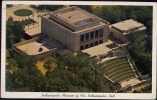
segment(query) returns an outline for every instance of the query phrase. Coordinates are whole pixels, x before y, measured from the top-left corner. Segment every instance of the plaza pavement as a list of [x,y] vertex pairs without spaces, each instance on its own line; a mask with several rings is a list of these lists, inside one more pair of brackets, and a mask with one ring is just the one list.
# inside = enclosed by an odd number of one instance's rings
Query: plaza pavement
[[28,26],[27,24],[25,27],[25,33],[29,35],[29,36],[33,36],[37,35],[41,33],[41,18],[38,16],[41,15],[46,14],[44,12],[40,11],[39,11],[36,9],[32,8],[28,5],[22,5],[24,4],[20,5],[14,5],[11,7],[6,9],[6,19],[9,19],[7,18],[12,17],[14,21],[21,21],[27,19],[28,19],[28,16],[21,16],[23,17],[19,16],[16,16],[14,13],[14,11],[21,9],[27,9],[32,11],[33,13],[31,16],[30,14],[29,18],[33,19],[37,22],[37,23],[33,25],[33,24]]
[[130,79],[126,81],[120,82],[122,88],[126,87],[128,85],[133,86],[142,82],[136,78],[131,78],[133,79]]
[[[81,51],[88,54],[92,57],[93,56],[103,55],[101,54],[106,54],[113,49],[110,48],[106,46],[114,43],[114,42],[110,40],[109,40],[106,42],[93,47],[88,48],[88,49],[83,50]],[[116,45],[116,47],[117,47],[117,46]]]

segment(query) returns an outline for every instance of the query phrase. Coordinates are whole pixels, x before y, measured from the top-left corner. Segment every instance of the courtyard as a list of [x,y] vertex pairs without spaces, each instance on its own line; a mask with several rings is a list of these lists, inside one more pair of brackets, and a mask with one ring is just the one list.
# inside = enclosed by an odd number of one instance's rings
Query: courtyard
[[[40,16],[46,13],[43,13],[45,12],[39,11],[36,9],[32,8],[28,5],[14,5],[11,7],[7,8],[6,13],[7,11],[6,15],[6,19],[9,19],[7,18],[12,17],[14,21],[21,21],[26,19],[30,19],[29,18],[35,20],[35,23],[34,24],[26,25],[25,26],[25,33],[32,37],[38,36],[41,32],[41,20]],[[25,14],[23,13],[22,12],[22,16],[21,13],[20,9],[21,10],[22,10],[24,9],[30,13],[28,14],[24,16],[23,14]],[[20,16],[16,15],[15,13],[16,11],[20,11],[20,12],[16,13],[18,14],[20,13],[21,16]],[[28,17],[27,15],[28,15],[30,16]]]

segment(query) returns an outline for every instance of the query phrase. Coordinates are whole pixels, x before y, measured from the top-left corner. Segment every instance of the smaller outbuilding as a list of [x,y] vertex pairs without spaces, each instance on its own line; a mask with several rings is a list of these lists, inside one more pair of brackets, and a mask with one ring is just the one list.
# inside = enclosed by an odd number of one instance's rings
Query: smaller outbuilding
[[59,48],[60,45],[57,45],[55,42],[51,41],[51,43],[47,40],[48,41],[44,40],[40,40],[39,38],[34,38],[29,40],[28,40],[15,44],[13,44],[12,49],[16,52],[24,55],[28,55],[36,58],[39,59],[45,58],[52,55],[52,53],[53,53],[55,52],[57,47]]
[[143,24],[136,21],[132,19],[128,19],[130,20],[127,20],[113,24],[112,23],[109,27],[109,31],[111,35],[112,36],[117,39],[118,39],[123,42],[126,43],[124,42],[128,42],[128,40],[125,35],[130,34],[128,33],[132,30],[139,31],[145,31],[146,29],[146,28]]

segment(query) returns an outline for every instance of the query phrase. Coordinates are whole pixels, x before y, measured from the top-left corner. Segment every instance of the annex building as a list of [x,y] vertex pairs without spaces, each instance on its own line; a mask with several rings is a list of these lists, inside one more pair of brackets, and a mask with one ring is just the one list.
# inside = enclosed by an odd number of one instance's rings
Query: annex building
[[101,19],[94,15],[75,6],[72,6],[72,7],[61,9],[56,11],[50,12],[50,17],[42,16],[41,19],[42,24],[41,29],[41,33],[43,34],[43,38],[46,39],[51,40],[55,40],[59,42],[63,45],[68,49],[74,52],[86,49],[103,43],[108,41],[109,31],[109,22],[106,21]]
[[128,19],[130,20],[127,20],[113,24],[109,26],[109,30],[112,36],[116,38],[117,39],[118,39],[123,42],[127,42],[128,41],[125,35],[127,35],[130,31],[135,29],[135,31],[141,31],[139,32],[147,30],[146,29],[146,28],[143,24],[136,21],[132,19]]

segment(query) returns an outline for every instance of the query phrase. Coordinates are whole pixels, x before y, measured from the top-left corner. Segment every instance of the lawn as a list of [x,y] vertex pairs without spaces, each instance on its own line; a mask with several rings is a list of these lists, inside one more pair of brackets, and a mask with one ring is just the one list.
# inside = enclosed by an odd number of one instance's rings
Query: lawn
[[[44,63],[49,59],[53,59],[52,58],[48,58],[42,61],[38,61],[36,64],[36,65],[38,69],[39,70],[40,70],[43,75],[45,75],[47,71],[44,67]],[[52,68],[53,66],[52,70],[57,66],[56,63],[52,63]]]
[[106,71],[108,71],[116,67],[118,67],[124,65],[128,65],[128,62],[125,61],[121,62],[123,61],[119,61],[119,62],[108,65],[104,67]]
[[46,61],[38,61],[36,65],[38,69],[38,71],[39,69],[44,76],[47,70],[43,68],[45,67],[43,67],[45,62]]
[[109,77],[113,77],[117,75],[121,72],[126,72],[124,71],[128,72],[126,71],[131,71],[131,68],[127,67],[129,68],[124,68],[120,70],[115,70],[117,71],[114,70],[111,72],[112,73],[107,76]]
[[111,79],[115,82],[116,81],[118,81],[119,82],[127,79],[135,77],[133,73],[132,72],[128,72],[128,73],[121,74]]
[[25,9],[20,9],[15,11],[14,10],[14,14],[18,16],[28,16],[32,14],[33,12],[31,10]]

